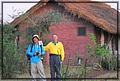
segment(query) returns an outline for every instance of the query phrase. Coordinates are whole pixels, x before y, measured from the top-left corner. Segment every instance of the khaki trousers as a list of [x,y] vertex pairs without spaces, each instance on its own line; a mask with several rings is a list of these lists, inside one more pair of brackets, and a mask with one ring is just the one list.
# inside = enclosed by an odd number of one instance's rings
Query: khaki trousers
[[32,81],[36,81],[36,68],[37,68],[39,75],[40,81],[46,81],[45,77],[46,79],[46,75],[45,75],[42,61],[40,60],[39,62],[35,63],[31,63],[31,75],[33,79]]

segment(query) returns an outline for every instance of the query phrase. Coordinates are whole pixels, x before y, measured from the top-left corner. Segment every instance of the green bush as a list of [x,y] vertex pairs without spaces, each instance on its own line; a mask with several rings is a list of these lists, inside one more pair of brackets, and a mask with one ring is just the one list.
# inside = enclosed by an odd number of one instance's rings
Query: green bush
[[3,50],[2,55],[2,71],[3,75],[2,73],[2,78],[14,78],[18,75],[22,73],[25,69],[25,67],[22,56],[23,56],[22,50],[19,48],[18,47],[15,42],[15,38],[17,34],[14,32],[13,33],[14,29],[14,26],[13,26],[9,24],[4,24],[3,27],[3,36],[2,34],[3,39],[1,40],[4,40],[0,43],[2,43],[2,52]]
[[88,53],[92,54],[90,55],[90,59],[94,57],[97,57],[99,65],[103,66],[102,67],[102,69],[113,70],[115,70],[117,67],[117,58],[110,57],[110,50],[108,49],[106,44],[102,45],[102,47],[99,43],[98,45],[96,41],[96,36],[95,38],[94,34],[91,33],[89,36],[90,36],[90,38],[94,45],[94,48],[91,47],[89,43],[87,46]]

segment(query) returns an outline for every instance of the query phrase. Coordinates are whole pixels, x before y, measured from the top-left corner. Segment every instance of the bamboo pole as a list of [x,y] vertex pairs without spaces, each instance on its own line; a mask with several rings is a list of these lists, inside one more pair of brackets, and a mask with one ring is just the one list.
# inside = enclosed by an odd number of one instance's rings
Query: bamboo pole
[[[28,18],[32,24],[36,27],[38,26],[32,21],[32,18],[31,20],[27,14],[24,14],[26,18]],[[40,38],[40,32],[37,32],[37,33]]]
[[25,12],[24,16],[25,14],[25,18],[26,16],[35,27],[37,26],[28,16]]

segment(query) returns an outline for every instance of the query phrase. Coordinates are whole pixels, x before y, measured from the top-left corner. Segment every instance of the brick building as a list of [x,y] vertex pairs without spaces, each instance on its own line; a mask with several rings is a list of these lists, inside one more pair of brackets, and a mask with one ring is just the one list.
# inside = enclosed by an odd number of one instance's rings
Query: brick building
[[[110,50],[111,50],[111,54],[115,54],[117,50],[116,46],[117,44],[116,40],[117,28],[117,11],[108,5],[104,3],[100,3],[88,2],[80,2],[83,0],[75,0],[73,4],[69,1],[66,2],[66,0],[61,0],[61,2],[55,0],[55,2],[51,2],[48,0],[42,0],[28,10],[26,13],[29,13],[29,17],[32,18],[32,16],[38,15],[42,13],[40,12],[44,13],[44,10],[48,10],[47,11],[51,10],[58,11],[62,11],[60,12],[66,11],[67,15],[68,16],[69,16],[70,23],[62,22],[61,21],[58,25],[58,27],[53,26],[49,27],[53,32],[50,34],[55,33],[57,33],[59,37],[59,41],[60,41],[63,43],[65,51],[65,58],[64,63],[68,63],[67,62],[69,58],[73,59],[70,61],[73,63],[77,63],[77,59],[75,56],[75,52],[79,53],[83,59],[83,62],[86,56],[87,52],[87,44],[91,44],[92,47],[93,45],[90,40],[89,35],[89,34],[93,32],[97,39],[96,38],[97,43],[101,44],[101,45],[105,43],[108,45]],[[27,26],[27,18],[21,21],[19,17],[12,21],[11,23],[15,25],[19,25],[19,30],[25,30],[25,29]],[[49,62],[49,55],[47,54],[46,53],[44,63],[48,64]],[[21,36],[20,38],[19,36],[19,40],[20,42],[24,41]],[[48,38],[51,38],[49,33]],[[95,60],[91,61],[92,62]]]

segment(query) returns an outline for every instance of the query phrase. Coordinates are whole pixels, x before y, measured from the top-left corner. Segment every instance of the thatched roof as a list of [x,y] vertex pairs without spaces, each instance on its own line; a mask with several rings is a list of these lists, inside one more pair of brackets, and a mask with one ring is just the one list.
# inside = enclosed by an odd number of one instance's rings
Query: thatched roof
[[[108,5],[104,3],[93,2],[88,0],[74,0],[74,3],[70,3],[73,1],[71,0],[69,0],[69,2],[65,0],[60,0],[60,3],[59,0],[55,0],[59,3],[57,4],[60,5],[64,7],[64,8],[70,12],[75,15],[78,15],[79,18],[83,18],[88,21],[89,21],[100,28],[110,33],[116,34],[117,32],[117,10],[116,10],[112,8]],[[44,5],[46,5],[46,3],[50,0],[41,0],[47,2],[45,3],[40,3],[40,2],[35,5],[29,9],[26,13],[32,14],[37,10]],[[21,19],[17,18],[11,23],[14,24],[18,24],[16,23],[20,22],[20,20]]]

